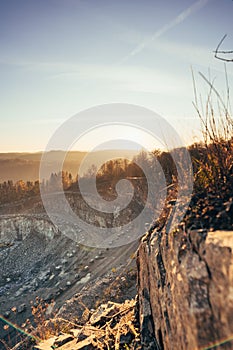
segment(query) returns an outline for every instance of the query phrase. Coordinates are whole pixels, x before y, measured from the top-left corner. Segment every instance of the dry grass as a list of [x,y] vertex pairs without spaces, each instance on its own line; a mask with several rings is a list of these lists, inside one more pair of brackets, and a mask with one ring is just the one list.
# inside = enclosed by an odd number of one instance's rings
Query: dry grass
[[[52,305],[47,303],[38,296],[31,306],[33,321],[31,322],[28,320],[21,326],[25,333],[38,340],[39,345],[43,345],[43,342],[55,336],[59,339],[59,335],[64,334],[71,334],[75,331],[75,336],[77,347],[82,345],[88,346],[89,349],[99,349],[103,350],[110,349],[114,349],[118,350],[125,349],[134,349],[137,343],[137,349],[140,349],[140,335],[136,317],[137,303],[135,299],[127,300],[123,304],[108,301],[106,304],[102,304],[94,311],[89,309],[80,298],[79,302],[83,309],[83,313],[79,324],[78,320],[74,321],[68,320],[58,316],[54,315],[48,319],[48,311]],[[27,338],[19,342],[14,349],[18,349],[27,344]],[[5,342],[1,343],[8,350],[11,348]]]
[[[80,324],[58,317],[49,320],[40,325],[40,331],[46,328],[52,330],[54,323],[63,333],[70,334],[75,334],[76,344],[74,348],[81,346],[88,346],[89,349],[101,349],[99,350],[114,349],[118,350],[125,349],[134,349],[137,343],[137,349],[140,349],[140,333],[137,325],[136,310],[136,303],[135,298],[131,300],[127,300],[122,304],[110,302],[100,305],[95,312],[91,312],[85,305],[85,313],[88,313],[89,317],[85,324]],[[51,337],[54,334],[50,334]],[[54,344],[56,345],[56,340]]]
[[193,155],[195,174],[195,182],[196,190],[199,191],[208,190],[221,195],[222,191],[227,190],[230,181],[232,181],[233,149],[233,121],[231,111],[227,73],[225,75],[227,93],[225,99],[221,95],[215,87],[214,82],[207,79],[204,75],[200,73],[201,78],[203,79],[209,90],[206,99],[205,106],[203,106],[202,97],[198,97],[194,75],[193,76],[193,82],[195,99],[194,106],[201,122],[203,139],[203,143],[191,146],[190,149]]

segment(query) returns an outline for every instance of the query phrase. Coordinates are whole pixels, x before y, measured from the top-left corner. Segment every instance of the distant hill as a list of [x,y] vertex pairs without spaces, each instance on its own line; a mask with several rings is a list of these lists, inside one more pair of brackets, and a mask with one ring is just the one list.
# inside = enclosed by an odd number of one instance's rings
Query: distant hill
[[[39,171],[41,158],[43,153],[41,152],[34,153],[0,153],[0,182],[11,180],[16,181],[20,180],[27,181],[34,181],[38,180],[39,176]],[[65,160],[63,168],[64,172],[65,171],[71,172],[74,178],[77,175],[79,167],[83,159],[87,154],[86,152],[74,151],[68,152],[66,156],[64,151],[50,151],[47,155],[47,164],[46,164],[48,171],[47,176],[49,177],[51,173],[56,167],[56,165],[61,158],[65,156]],[[104,150],[102,151],[98,151],[91,153],[88,162],[85,166],[84,171],[86,171],[90,168],[92,164],[95,164],[96,159],[104,159],[109,158],[114,159],[119,151],[117,150]],[[121,152],[124,157],[131,159],[139,152],[135,150],[122,150]]]

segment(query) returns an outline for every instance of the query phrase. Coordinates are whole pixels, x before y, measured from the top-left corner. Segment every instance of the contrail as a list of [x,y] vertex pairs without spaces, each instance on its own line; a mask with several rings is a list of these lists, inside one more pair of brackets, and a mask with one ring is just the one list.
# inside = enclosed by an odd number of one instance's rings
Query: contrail
[[176,26],[177,25],[181,23],[192,14],[196,12],[206,5],[210,0],[198,0],[193,4],[189,7],[183,11],[175,18],[169,23],[165,25],[160,29],[155,32],[151,37],[140,44],[132,51],[126,56],[122,59],[120,63],[122,63],[126,61],[130,58],[141,52],[146,46],[156,39],[160,37],[165,33]]

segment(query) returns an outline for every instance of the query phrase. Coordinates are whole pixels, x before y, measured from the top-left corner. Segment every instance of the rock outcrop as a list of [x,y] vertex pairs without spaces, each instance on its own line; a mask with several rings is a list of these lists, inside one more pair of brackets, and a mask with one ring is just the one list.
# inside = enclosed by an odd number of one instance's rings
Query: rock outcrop
[[222,343],[221,349],[233,349],[232,335],[233,323],[233,231],[223,231],[207,232],[203,230],[191,231],[187,233],[180,229],[169,235],[164,232],[154,232],[143,239],[139,248],[137,259],[138,269],[138,285],[141,338],[144,349],[189,350],[209,348],[214,345],[218,348],[217,344]]
[[44,236],[47,241],[50,241],[54,239],[55,235],[58,235],[58,229],[53,225],[49,219],[44,216],[40,215],[34,216],[36,215],[14,215],[5,215],[7,216],[1,215],[0,218],[0,244],[5,245],[9,244],[15,241],[23,241],[29,236],[31,232],[36,232]]

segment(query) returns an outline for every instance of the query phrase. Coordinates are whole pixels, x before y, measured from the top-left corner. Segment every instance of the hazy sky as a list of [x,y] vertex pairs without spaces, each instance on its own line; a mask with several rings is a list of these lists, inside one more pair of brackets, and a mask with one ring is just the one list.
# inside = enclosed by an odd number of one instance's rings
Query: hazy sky
[[[207,75],[209,69],[212,77],[216,77],[216,85],[220,91],[224,92],[224,65],[213,57],[213,51],[224,34],[228,34],[224,45],[225,49],[233,49],[233,0],[202,0],[196,1],[178,0],[10,0],[0,0],[0,42],[1,46],[0,65],[0,116],[1,120],[0,135],[0,152],[42,150],[46,145],[49,138],[57,127],[69,117],[86,108],[105,103],[118,102],[132,103],[151,108],[169,121],[187,141],[198,135],[199,123],[192,104],[193,96],[191,70],[191,65],[195,73],[199,71]],[[233,63],[227,64],[229,84],[233,83]],[[198,78],[198,85],[201,91],[207,91],[204,82]]]

